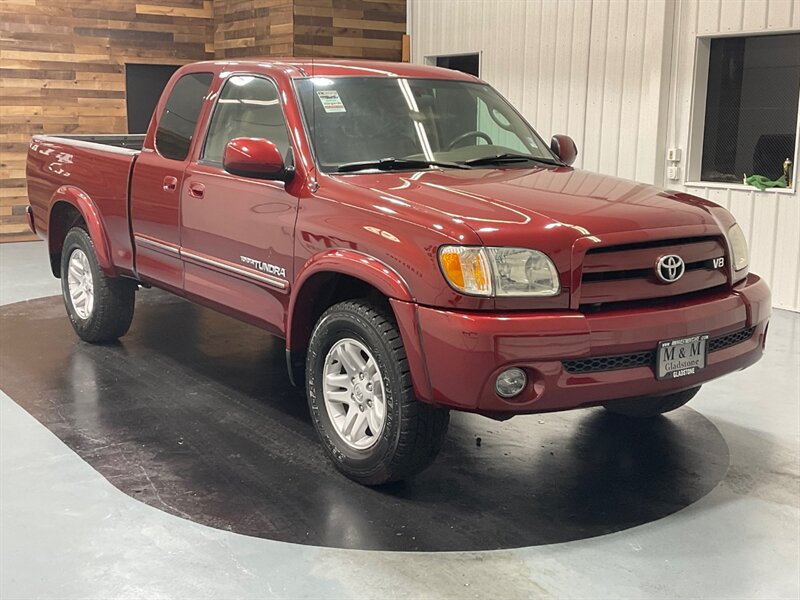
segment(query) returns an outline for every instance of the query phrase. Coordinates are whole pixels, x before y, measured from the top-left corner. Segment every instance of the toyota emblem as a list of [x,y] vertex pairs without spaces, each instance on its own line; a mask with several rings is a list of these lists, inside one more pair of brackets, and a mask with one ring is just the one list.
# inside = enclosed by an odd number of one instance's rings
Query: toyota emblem
[[673,283],[682,277],[685,271],[685,264],[682,258],[677,255],[672,254],[660,257],[656,264],[655,271],[659,279],[666,283]]

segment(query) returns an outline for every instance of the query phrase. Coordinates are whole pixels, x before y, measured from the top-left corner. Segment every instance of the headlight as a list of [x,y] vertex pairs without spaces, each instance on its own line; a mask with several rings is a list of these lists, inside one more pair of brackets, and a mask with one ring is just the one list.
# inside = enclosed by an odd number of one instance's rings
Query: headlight
[[443,272],[450,284],[456,289],[467,294],[486,296],[556,296],[560,290],[559,278],[555,266],[546,255],[536,250],[517,248],[444,246],[440,250],[439,257]]
[[736,271],[742,270],[749,265],[749,255],[747,241],[741,228],[738,224],[734,224],[728,231],[728,240],[731,247],[733,266]]

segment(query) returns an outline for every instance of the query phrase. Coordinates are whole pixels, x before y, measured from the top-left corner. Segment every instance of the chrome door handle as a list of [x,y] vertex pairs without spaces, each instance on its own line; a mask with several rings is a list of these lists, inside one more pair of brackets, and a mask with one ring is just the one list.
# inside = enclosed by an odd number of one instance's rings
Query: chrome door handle
[[163,190],[167,192],[172,192],[176,190],[178,181],[176,177],[170,176],[166,176],[163,181]]

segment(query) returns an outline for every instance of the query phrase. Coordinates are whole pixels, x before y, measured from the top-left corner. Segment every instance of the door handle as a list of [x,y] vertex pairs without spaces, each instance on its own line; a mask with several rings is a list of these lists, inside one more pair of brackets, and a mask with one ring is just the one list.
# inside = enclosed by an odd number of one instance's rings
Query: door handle
[[189,186],[189,194],[193,197],[199,199],[203,199],[204,195],[205,186],[201,183],[191,183]]
[[172,176],[166,176],[163,181],[163,190],[167,192],[171,192],[176,190],[178,181],[176,177]]

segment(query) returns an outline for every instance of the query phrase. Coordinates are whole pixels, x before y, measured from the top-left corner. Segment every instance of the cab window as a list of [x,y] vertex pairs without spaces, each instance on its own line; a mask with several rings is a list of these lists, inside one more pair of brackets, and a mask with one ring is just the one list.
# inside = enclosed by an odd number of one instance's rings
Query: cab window
[[232,139],[243,137],[267,139],[276,145],[285,157],[290,146],[287,126],[280,106],[278,89],[272,81],[260,77],[236,75],[228,79],[221,92],[211,120],[202,157],[204,161],[221,164],[225,147]]
[[211,73],[192,73],[181,77],[172,90],[160,119],[155,138],[156,149],[163,157],[174,160],[184,160],[188,154],[202,105],[208,92],[213,77]]

